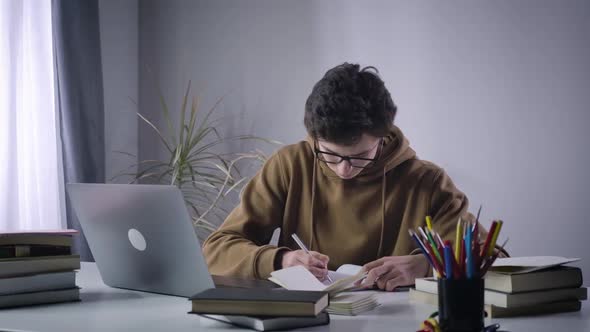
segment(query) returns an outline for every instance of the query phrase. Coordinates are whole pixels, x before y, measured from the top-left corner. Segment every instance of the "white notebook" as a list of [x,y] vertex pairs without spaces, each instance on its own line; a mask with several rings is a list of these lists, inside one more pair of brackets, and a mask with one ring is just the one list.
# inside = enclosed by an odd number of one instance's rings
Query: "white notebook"
[[269,279],[279,285],[287,289],[294,290],[327,291],[330,295],[334,295],[344,291],[356,289],[355,282],[364,279],[367,273],[361,270],[361,268],[356,269],[350,266],[341,268],[336,271],[329,271],[329,275],[333,282],[326,279],[323,282],[319,280],[303,266],[294,266],[272,272]]
[[359,289],[355,285],[356,281],[360,281],[366,277],[366,272],[362,271],[360,266],[346,264],[342,266],[336,271],[328,271],[333,282],[326,281],[320,281],[310,272],[304,266],[295,266],[271,272],[270,280],[286,289],[293,290],[324,291],[329,293],[330,297],[330,304],[326,311],[332,314],[355,315],[372,309],[379,305],[375,297],[370,293],[355,293],[350,291]]

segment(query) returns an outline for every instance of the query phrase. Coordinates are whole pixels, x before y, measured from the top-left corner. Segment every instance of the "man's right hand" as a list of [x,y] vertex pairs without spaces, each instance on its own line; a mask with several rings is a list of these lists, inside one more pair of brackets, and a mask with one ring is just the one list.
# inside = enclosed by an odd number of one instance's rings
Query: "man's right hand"
[[282,268],[299,265],[303,266],[311,272],[315,276],[320,280],[324,280],[326,278],[328,271],[327,266],[329,261],[329,257],[320,253],[314,251],[310,251],[308,255],[304,250],[296,250],[294,251],[290,251],[284,254],[282,258]]

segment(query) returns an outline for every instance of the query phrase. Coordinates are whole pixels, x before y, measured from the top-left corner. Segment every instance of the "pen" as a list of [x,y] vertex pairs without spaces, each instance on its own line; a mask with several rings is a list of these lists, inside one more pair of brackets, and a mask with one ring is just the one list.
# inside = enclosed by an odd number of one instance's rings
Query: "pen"
[[[292,237],[300,248],[309,255],[311,256],[311,254],[307,248],[304,244],[294,232],[291,236],[293,236]],[[333,281],[330,277],[328,273],[326,276],[326,277],[328,281],[332,283]]]

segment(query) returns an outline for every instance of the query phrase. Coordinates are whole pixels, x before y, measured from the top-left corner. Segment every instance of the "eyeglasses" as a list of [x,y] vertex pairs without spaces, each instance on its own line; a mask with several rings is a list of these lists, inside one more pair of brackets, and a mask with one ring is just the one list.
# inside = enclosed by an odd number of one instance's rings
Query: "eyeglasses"
[[[314,149],[316,157],[319,160],[331,164],[338,164],[345,160],[354,168],[367,168],[373,165],[380,157],[372,158],[367,158],[346,156],[342,156],[338,154],[319,150],[316,143],[314,143]],[[382,143],[384,139],[382,139],[369,150],[365,153],[368,153],[372,151]]]

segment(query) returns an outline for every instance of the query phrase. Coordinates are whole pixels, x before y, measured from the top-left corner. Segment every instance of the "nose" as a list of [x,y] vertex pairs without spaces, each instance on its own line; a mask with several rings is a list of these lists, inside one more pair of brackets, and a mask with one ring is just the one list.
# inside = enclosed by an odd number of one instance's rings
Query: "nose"
[[336,169],[337,175],[341,176],[342,177],[347,177],[351,175],[353,170],[353,168],[348,160],[344,160],[338,164],[337,165]]

